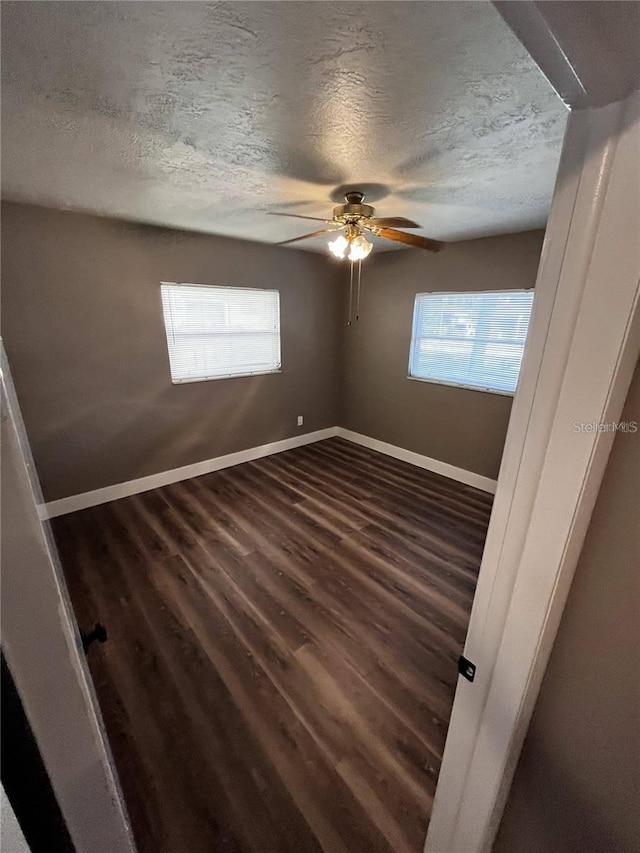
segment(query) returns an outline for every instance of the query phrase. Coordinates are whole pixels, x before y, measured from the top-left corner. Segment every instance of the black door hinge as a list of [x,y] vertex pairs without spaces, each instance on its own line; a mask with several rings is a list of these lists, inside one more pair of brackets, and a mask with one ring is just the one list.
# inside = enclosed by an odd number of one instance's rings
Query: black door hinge
[[91,644],[95,641],[102,643],[106,642],[107,638],[107,632],[105,627],[100,623],[96,623],[92,631],[87,633],[81,633],[81,638],[84,651],[86,654]]
[[458,673],[471,682],[473,682],[476,674],[476,665],[463,656],[461,655],[458,661]]

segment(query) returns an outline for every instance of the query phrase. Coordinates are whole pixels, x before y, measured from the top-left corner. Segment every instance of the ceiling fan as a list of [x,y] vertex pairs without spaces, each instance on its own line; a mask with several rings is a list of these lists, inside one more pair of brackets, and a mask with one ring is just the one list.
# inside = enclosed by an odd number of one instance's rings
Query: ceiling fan
[[406,233],[396,228],[421,228],[418,224],[404,217],[375,218],[375,209],[371,206],[363,203],[365,194],[356,190],[345,193],[345,204],[334,207],[332,219],[322,219],[315,217],[293,214],[279,213],[275,215],[325,222],[329,227],[318,230],[302,236],[279,242],[275,245],[284,245],[315,237],[322,234],[341,232],[335,239],[329,242],[329,249],[335,257],[353,262],[364,260],[370,253],[374,245],[367,239],[367,232],[386,239],[434,252],[438,251],[443,247],[442,243],[419,235]]

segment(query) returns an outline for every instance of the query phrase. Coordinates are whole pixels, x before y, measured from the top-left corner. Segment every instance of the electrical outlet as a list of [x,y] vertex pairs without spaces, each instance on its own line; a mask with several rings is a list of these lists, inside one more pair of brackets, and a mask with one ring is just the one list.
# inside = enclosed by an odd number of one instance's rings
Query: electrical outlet
[[302,426],[304,422],[304,417],[301,415],[300,414],[297,418],[297,424],[298,426]]

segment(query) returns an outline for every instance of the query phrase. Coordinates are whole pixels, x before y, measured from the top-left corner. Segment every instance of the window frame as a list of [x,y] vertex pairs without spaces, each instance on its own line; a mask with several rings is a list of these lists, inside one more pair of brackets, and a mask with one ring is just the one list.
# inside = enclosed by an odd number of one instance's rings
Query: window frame
[[[178,282],[160,281],[161,306],[169,366],[172,385],[192,384],[191,383],[239,378],[266,375],[282,373],[281,311],[280,290],[273,288],[239,287],[235,286],[201,284],[190,282]],[[195,287],[210,290],[275,293],[277,298],[278,334],[278,349],[279,359],[278,366],[274,369],[215,375],[209,375],[200,377],[174,378],[172,371],[169,343],[169,336],[170,332],[166,320],[163,296],[165,288],[175,288],[177,287]]]
[[[407,379],[414,381],[459,388],[502,396],[513,397],[517,388],[511,391],[489,387],[451,381],[414,376],[411,372],[413,349],[416,338],[417,324],[417,313],[416,308],[419,297],[424,296],[442,296],[467,294],[472,295],[484,293],[533,293],[535,301],[535,288],[517,288],[485,290],[433,291],[424,291],[414,295],[412,327],[409,351]],[[531,310],[533,313],[533,302]],[[531,320],[530,314],[529,325]]]

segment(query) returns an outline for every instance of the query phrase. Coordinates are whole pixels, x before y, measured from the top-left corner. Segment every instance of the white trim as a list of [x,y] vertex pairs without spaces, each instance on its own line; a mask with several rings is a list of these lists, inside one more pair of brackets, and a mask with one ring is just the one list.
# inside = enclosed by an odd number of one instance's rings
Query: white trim
[[219,375],[211,375],[191,378],[175,379],[171,380],[173,385],[189,384],[198,382],[219,380],[257,376],[274,374],[278,374],[282,373],[281,365],[276,368],[268,370],[256,371],[252,371],[244,373],[239,373]]
[[[638,89],[639,83],[637,59],[630,51],[630,41],[624,41],[627,34],[619,25],[624,19],[619,14],[619,6],[632,4],[608,3],[607,13],[612,19],[612,28],[604,27],[599,12],[590,8],[597,5],[590,2],[579,3],[571,2],[561,3],[536,0],[494,0],[493,5],[528,52],[536,64],[567,106],[572,109],[604,106],[625,99]],[[627,28],[635,34],[630,20]]]
[[414,381],[422,382],[460,388],[467,390],[477,391],[483,393],[489,393],[503,396],[514,397],[515,391],[507,391],[486,387],[441,380],[419,377],[408,374],[407,379]]
[[45,503],[39,507],[40,518],[51,518],[136,494],[219,470],[336,436],[338,427],[330,427],[324,429],[285,439],[158,473]]
[[539,271],[531,327],[514,404],[464,654],[478,665],[474,684],[459,678],[425,849],[431,853],[483,853],[490,851],[563,608],[613,439],[613,433],[574,433],[573,422],[610,422],[618,420],[640,348],[639,282],[640,256],[637,239],[640,206],[633,177],[640,169],[637,140],[640,129],[640,93],[617,105],[571,113]]
[[3,505],[2,646],[43,759],[57,801],[77,853],[135,853],[136,849],[123,797],[68,592],[49,526],[40,522],[35,509],[42,496],[3,346],[0,340],[2,423],[3,498],[5,486],[7,490]]
[[278,288],[263,288],[236,286],[218,285],[203,284],[191,282],[177,282],[161,281],[161,288],[180,287],[199,288],[208,290],[217,289],[225,291],[230,290],[241,292],[249,291],[258,292],[268,292],[279,293]]
[[[549,82],[553,86],[563,103],[570,108],[581,107],[587,105],[589,98],[584,84],[572,63],[571,59],[561,45],[553,28],[546,19],[542,7],[534,0],[519,0],[515,3],[510,0],[493,0],[492,4],[527,50]],[[579,42],[581,36],[577,35],[575,39]],[[586,32],[592,33],[587,27]]]
[[39,517],[44,520],[164,486],[302,446],[337,436],[417,466],[434,472],[490,493],[495,493],[496,481],[469,471],[346,429],[336,426],[289,438],[158,473],[38,505]]
[[480,289],[469,290],[443,291],[423,291],[415,294],[416,296],[427,295],[445,295],[458,296],[462,294],[471,295],[482,293],[484,294],[488,293],[502,295],[500,294],[512,293],[535,292],[535,288],[531,287],[527,288],[523,287],[521,288],[499,289],[488,289],[484,290]]
[[373,450],[441,475],[492,494],[496,491],[497,481],[492,479],[453,465],[391,444],[338,426],[336,435],[345,439]]

